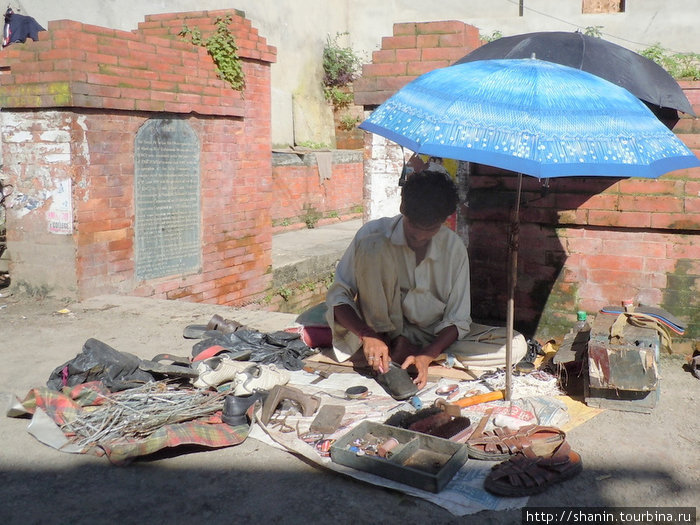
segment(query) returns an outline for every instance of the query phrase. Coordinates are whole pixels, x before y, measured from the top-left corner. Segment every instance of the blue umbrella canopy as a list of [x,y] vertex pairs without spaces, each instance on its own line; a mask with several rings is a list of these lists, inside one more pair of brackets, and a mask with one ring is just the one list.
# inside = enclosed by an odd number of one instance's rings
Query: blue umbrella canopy
[[387,138],[417,153],[484,164],[543,178],[566,176],[603,176],[656,178],[669,171],[700,166],[700,160],[638,99],[627,90],[586,72],[559,64],[535,59],[500,59],[469,62],[431,71],[410,82],[376,109],[359,127]]

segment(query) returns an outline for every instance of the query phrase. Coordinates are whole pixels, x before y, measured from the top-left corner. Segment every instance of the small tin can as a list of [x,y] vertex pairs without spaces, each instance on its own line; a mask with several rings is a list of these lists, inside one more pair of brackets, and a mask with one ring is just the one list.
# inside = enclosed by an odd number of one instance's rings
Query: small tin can
[[399,444],[398,440],[392,437],[388,439],[378,446],[377,453],[380,457],[384,458],[388,457],[391,453]]

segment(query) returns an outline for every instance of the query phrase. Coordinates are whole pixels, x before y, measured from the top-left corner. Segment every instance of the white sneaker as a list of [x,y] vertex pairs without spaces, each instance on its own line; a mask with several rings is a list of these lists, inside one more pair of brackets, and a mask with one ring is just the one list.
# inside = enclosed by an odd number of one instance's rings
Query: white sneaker
[[268,391],[277,385],[283,385],[287,384],[291,377],[289,372],[285,369],[278,368],[273,364],[255,364],[249,366],[243,371],[235,375],[234,383],[234,395],[238,396],[250,394],[258,390],[264,390]]
[[250,362],[233,360],[225,356],[221,357],[215,357],[202,361],[198,363],[196,369],[199,373],[198,378],[193,382],[193,386],[197,388],[214,388],[221,384],[231,381],[241,372],[250,366]]

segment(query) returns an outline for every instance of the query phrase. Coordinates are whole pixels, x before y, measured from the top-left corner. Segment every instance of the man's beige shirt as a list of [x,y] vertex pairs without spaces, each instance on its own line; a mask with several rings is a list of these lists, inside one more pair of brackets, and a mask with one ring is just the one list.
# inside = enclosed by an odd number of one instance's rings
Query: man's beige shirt
[[[433,337],[447,326],[453,325],[457,327],[460,340],[469,333],[471,321],[470,312],[470,287],[469,264],[466,247],[458,235],[444,225],[432,239],[424,259],[417,267],[414,253],[407,244],[404,233],[402,215],[371,220],[359,230],[337,266],[335,280],[328,292],[326,301],[329,308],[329,322],[332,318],[332,310],[334,306],[345,304],[351,305],[359,315],[361,310],[356,302],[358,288],[355,278],[355,258],[358,241],[372,235],[379,233],[390,239],[395,261],[405,326],[400,331],[406,335],[418,328],[426,337]],[[345,331],[349,341],[337,341],[340,332],[334,330],[334,346],[339,358],[346,357],[359,347],[357,337]]]

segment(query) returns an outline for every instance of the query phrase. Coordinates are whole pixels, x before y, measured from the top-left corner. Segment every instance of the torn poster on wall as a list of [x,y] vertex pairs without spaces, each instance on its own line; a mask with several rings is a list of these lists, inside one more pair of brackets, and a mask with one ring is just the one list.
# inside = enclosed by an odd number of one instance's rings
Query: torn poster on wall
[[73,234],[72,193],[71,180],[67,179],[59,182],[55,190],[52,194],[52,202],[49,209],[46,213],[46,218],[49,232],[57,234]]

